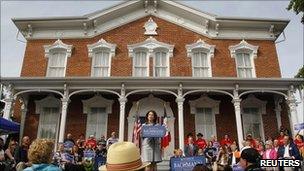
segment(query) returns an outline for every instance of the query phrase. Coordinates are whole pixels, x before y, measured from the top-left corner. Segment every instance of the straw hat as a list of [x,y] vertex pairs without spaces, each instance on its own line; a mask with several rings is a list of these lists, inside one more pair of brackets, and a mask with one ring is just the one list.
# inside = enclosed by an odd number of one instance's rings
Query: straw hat
[[139,170],[149,165],[151,163],[142,163],[142,161],[140,155],[139,150],[136,146],[136,145],[130,142],[118,142],[113,144],[109,147],[109,149],[107,155],[107,164],[100,167],[99,168],[100,171],[107,171],[107,170],[112,171],[116,171],[135,170]]

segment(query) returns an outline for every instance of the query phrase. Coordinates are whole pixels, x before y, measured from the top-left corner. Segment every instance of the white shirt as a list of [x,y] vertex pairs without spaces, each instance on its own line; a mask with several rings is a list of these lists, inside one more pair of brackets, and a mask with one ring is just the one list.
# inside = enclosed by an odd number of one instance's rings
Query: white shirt
[[289,143],[286,147],[284,144],[284,149],[285,147],[284,152],[284,153],[283,157],[286,158],[284,157],[290,158],[289,149]]

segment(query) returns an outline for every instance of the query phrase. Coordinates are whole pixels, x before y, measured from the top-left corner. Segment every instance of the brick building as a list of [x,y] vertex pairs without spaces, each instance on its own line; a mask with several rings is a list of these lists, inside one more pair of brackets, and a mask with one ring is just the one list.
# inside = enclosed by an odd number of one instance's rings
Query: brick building
[[113,131],[118,132],[120,140],[131,140],[136,112],[143,118],[147,111],[153,109],[161,118],[165,107],[168,117],[168,123],[172,138],[169,148],[165,152],[167,157],[171,155],[174,148],[183,148],[185,135],[189,133],[203,133],[206,140],[215,135],[220,138],[228,134],[240,144],[246,134],[250,133],[263,139],[269,136],[275,137],[281,125],[288,128],[298,122],[294,92],[303,79],[282,79],[276,50],[275,41],[288,24],[289,20],[246,18],[235,18],[221,17],[200,11],[173,1],[136,0],[138,1],[127,1],[107,9],[79,17],[45,18],[20,18],[12,20],[27,41],[21,74],[19,78],[2,78],[1,84],[5,85],[7,94],[5,101],[4,117],[8,118],[12,115],[21,122],[21,135],[28,135],[32,138],[41,137],[53,138],[61,143],[67,133],[72,133],[75,139],[81,132],[88,136],[93,133],[97,138],[102,135],[107,136]]

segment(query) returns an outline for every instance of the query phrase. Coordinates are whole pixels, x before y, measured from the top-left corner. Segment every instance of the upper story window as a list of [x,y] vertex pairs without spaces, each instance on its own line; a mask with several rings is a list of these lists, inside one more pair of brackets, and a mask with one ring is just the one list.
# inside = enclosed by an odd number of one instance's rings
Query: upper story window
[[206,43],[202,40],[200,39],[195,43],[187,45],[186,44],[187,53],[188,57],[191,57],[192,65],[192,73],[193,77],[212,77],[212,70],[211,63],[211,59],[214,55],[214,51],[215,45],[210,45]]
[[150,76],[149,67],[149,61],[150,57],[153,57],[153,72],[152,72],[154,77],[166,77],[170,76],[170,71],[169,58],[173,56],[173,51],[174,45],[170,45],[162,42],[157,41],[155,38],[151,37],[142,42],[131,45],[128,45],[129,52],[129,56],[133,58],[133,76],[140,77],[146,77]]
[[168,53],[164,51],[157,51],[156,53],[155,51],[154,64],[154,76],[157,77],[164,77],[169,76],[169,60]]
[[149,60],[147,54],[147,52],[143,51],[137,51],[135,54],[135,56],[133,60],[133,76],[139,77],[143,77],[148,76],[149,72],[148,73],[149,64]]
[[256,46],[249,44],[244,40],[242,40],[239,44],[231,46],[229,48],[231,55],[232,58],[235,58],[236,64],[237,76],[243,78],[252,78],[256,77],[255,69],[254,60],[257,56],[257,54],[258,46]]
[[71,45],[64,44],[59,38],[54,44],[50,45],[46,45],[44,46],[45,52],[45,57],[48,58],[47,74],[45,75],[48,77],[64,77],[66,72],[67,58],[71,56],[73,46]]
[[115,54],[116,44],[111,44],[107,42],[103,39],[100,39],[99,41],[93,44],[87,45],[89,54],[88,56],[92,58],[91,76],[94,77],[108,77],[112,74],[110,73],[111,69],[111,59]]

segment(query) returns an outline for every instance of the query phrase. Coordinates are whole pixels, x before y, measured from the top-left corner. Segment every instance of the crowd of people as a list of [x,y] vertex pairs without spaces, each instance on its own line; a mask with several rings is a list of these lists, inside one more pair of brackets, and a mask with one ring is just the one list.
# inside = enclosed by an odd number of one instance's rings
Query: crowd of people
[[[63,142],[58,144],[57,150],[58,151],[54,152],[55,147],[53,142],[51,140],[43,139],[37,139],[31,143],[30,138],[27,136],[23,137],[20,145],[18,145],[18,142],[14,140],[8,140],[9,142],[7,148],[4,148],[4,144],[3,139],[0,139],[0,170],[7,171],[14,171],[23,170],[26,168],[30,168],[34,170],[44,170],[42,169],[48,170],[53,169],[44,163],[52,163],[52,165],[61,170],[89,171],[98,170],[98,167],[106,163],[107,151],[110,146],[118,141],[118,139],[115,132],[111,132],[111,137],[107,139],[103,136],[99,139],[95,139],[94,135],[90,135],[88,139],[85,139],[85,137],[82,133],[75,142],[71,133],[68,133],[66,138]],[[43,155],[49,156],[41,160],[42,154]],[[45,164],[39,165],[36,163],[43,163]]]
[[[111,137],[107,139],[103,136],[98,140],[91,134],[87,140],[84,135],[80,135],[76,141],[70,133],[68,133],[63,143],[59,143],[56,152],[54,152],[54,142],[47,139],[37,139],[32,142],[28,136],[23,137],[20,145],[15,140],[10,140],[5,149],[3,139],[0,138],[0,170],[7,171],[23,170],[27,171],[42,170],[58,171],[63,170],[78,170],[91,171],[96,170],[107,163],[107,154],[108,150],[113,144],[117,144],[118,140],[115,132],[112,132]],[[303,161],[304,155],[304,146],[303,135],[297,134],[293,140],[288,131],[282,128],[280,131],[279,136],[274,138],[268,137],[265,142],[248,134],[243,142],[241,150],[235,140],[226,135],[219,141],[214,135],[208,140],[204,138],[203,134],[199,133],[195,137],[190,132],[185,140],[185,149],[175,149],[172,158],[188,157],[195,156],[203,156],[206,160],[206,165],[199,165],[193,169],[196,170],[282,170],[282,168],[260,168],[259,163],[259,159],[295,159]],[[112,161],[116,159],[115,156],[111,158]],[[142,162],[146,162],[142,155]]]
[[[232,140],[229,135],[225,135],[219,142],[216,137],[212,136],[208,141],[204,139],[203,134],[199,133],[194,137],[192,133],[188,134],[185,140],[185,146],[184,153],[181,148],[174,150],[174,156],[171,158],[181,157],[200,156],[204,156],[206,160],[206,168],[210,170],[247,170],[244,168],[251,168],[255,168],[269,170],[282,170],[282,168],[259,168],[260,163],[259,162],[260,159],[295,159],[303,161],[304,155],[304,146],[303,135],[297,134],[293,140],[288,130],[281,127],[278,137],[273,138],[269,136],[264,143],[260,138],[256,138],[249,134],[248,134],[243,142],[241,150],[237,147],[239,147],[235,140]],[[246,149],[247,153],[243,153]],[[256,156],[252,155],[252,154],[256,153]],[[299,167],[294,169],[300,169]]]

